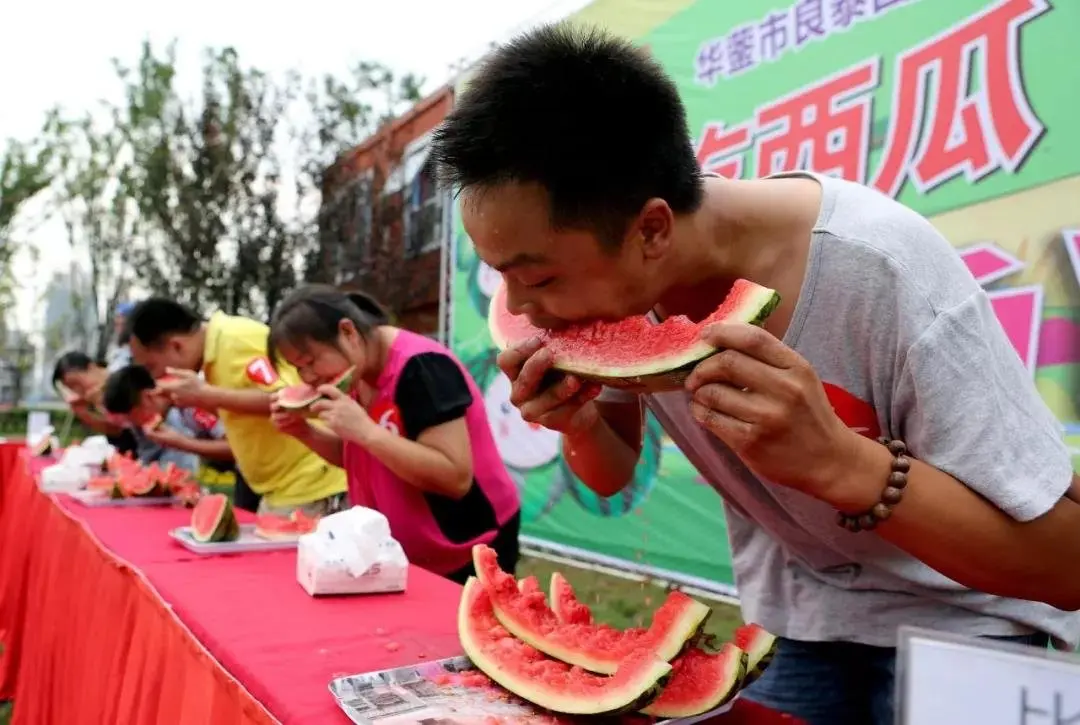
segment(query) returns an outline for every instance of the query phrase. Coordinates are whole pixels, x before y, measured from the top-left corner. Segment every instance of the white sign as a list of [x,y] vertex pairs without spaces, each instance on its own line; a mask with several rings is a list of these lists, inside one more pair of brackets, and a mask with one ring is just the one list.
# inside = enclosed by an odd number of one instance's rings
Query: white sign
[[905,725],[977,724],[982,725],[1080,725],[1080,655],[1055,652],[999,641],[964,637],[906,627],[901,629],[898,662],[897,690],[898,724]]
[[27,432],[26,439],[29,441],[37,441],[44,434],[52,434],[50,414],[46,411],[29,411],[27,418]]

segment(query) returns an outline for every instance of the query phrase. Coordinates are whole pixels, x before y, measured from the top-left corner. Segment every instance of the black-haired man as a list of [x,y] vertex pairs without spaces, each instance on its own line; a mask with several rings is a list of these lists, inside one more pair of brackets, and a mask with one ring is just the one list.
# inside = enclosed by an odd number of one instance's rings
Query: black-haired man
[[96,362],[83,352],[70,351],[63,354],[55,363],[52,378],[53,385],[76,418],[94,432],[106,436],[110,444],[120,452],[136,454],[139,450],[138,442],[132,432],[114,420],[110,420],[102,409],[101,401],[102,393],[108,374],[106,367]]
[[[646,313],[703,319],[721,303],[735,279],[745,278],[780,291],[783,302],[762,329],[738,324],[710,326],[702,337],[721,352],[696,366],[684,390],[654,395],[643,401],[724,499],[744,615],[783,636],[774,663],[746,695],[815,724],[844,722],[891,723],[896,630],[903,624],[1045,644],[1049,635],[1072,646],[1080,637],[1080,601],[1080,506],[1065,495],[1075,477],[1057,422],[1042,401],[981,290],[946,240],[921,216],[867,187],[801,171],[751,181],[706,177],[699,172],[677,88],[661,67],[628,42],[562,25],[530,31],[494,52],[480,67],[433,140],[432,156],[444,178],[459,188],[463,223],[483,261],[502,272],[510,309],[545,327]],[[552,356],[534,341],[500,355],[499,364],[513,382],[511,398],[526,419],[563,432],[568,465],[600,495],[613,495],[629,481],[642,444],[642,400],[569,378],[541,389]],[[878,436],[906,441],[890,448],[874,440]]]
[[104,388],[103,403],[109,413],[125,418],[130,423],[137,438],[144,438],[164,448],[166,452],[159,459],[161,463],[173,462],[183,468],[190,468],[194,457],[199,458],[199,465],[192,472],[200,484],[216,492],[226,491],[232,494],[237,507],[252,511],[257,510],[258,498],[248,487],[236,469],[234,457],[225,435],[224,427],[216,414],[197,408],[180,408],[172,405],[167,395],[158,389],[157,383],[146,368],[138,365],[130,365],[118,369],[109,376]]
[[[293,369],[284,365],[272,366],[267,358],[268,326],[249,319],[215,312],[206,323],[184,306],[168,299],[152,298],[139,303],[131,313],[127,322],[134,361],[146,367],[176,406],[215,411],[224,426],[238,468],[251,490],[262,496],[258,509],[263,513],[287,514],[298,508],[313,516],[335,512],[346,504],[346,481],[344,471],[329,465],[299,441],[276,430],[269,420],[271,393],[300,380]],[[171,381],[159,380],[166,375],[173,376]]]

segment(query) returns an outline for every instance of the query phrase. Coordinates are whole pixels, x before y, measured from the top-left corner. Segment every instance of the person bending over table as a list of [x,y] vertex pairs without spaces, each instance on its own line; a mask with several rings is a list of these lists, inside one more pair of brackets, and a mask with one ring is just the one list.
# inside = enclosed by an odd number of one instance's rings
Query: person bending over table
[[[520,495],[497,451],[480,392],[470,375],[448,349],[426,337],[389,325],[381,307],[365,294],[346,294],[331,287],[311,286],[298,290],[279,306],[271,323],[270,359],[294,365],[305,382],[316,387],[325,398],[311,406],[322,425],[313,425],[301,414],[283,409],[276,398],[272,417],[277,428],[303,442],[329,462],[346,468],[353,502],[382,512],[411,562],[461,584],[472,574],[471,547],[479,542],[492,545],[504,570],[514,573],[519,555]],[[352,367],[355,371],[348,393],[329,384]]]
[[93,361],[87,354],[77,351],[70,351],[62,355],[55,364],[52,379],[53,385],[76,418],[93,432],[105,436],[110,444],[120,453],[135,455],[139,454],[139,443],[132,431],[125,426],[108,418],[101,405],[101,396],[108,374],[106,366]]
[[700,337],[719,352],[696,365],[683,389],[638,398],[568,376],[542,386],[553,356],[535,339],[498,356],[524,420],[562,432],[566,460],[578,477],[603,497],[613,495],[629,482],[642,447],[643,402],[723,499],[743,615],[782,637],[774,661],[744,696],[813,724],[892,723],[896,629],[905,624],[1046,646],[1049,637],[1070,648],[1080,640],[1080,506],[1066,495],[1075,477],[1061,427],[1043,401],[979,285],[949,243],[925,218],[871,188],[830,176],[797,171],[749,181],[702,174],[676,85],[645,51],[603,33],[559,24],[529,31],[489,55],[432,139],[431,157],[443,181],[460,192],[462,220],[481,260],[502,273],[510,311],[544,328],[651,313],[656,320],[682,314],[700,321],[716,309],[739,277],[778,290],[782,301],[762,327],[733,323],[707,326]]
[[330,465],[297,440],[276,430],[269,420],[272,392],[299,381],[295,370],[288,366],[273,367],[267,356],[268,326],[253,320],[216,311],[206,322],[182,305],[168,299],[152,298],[140,302],[129,316],[130,344],[134,360],[148,369],[153,377],[174,376],[172,381],[159,381],[158,386],[177,406],[216,412],[222,423],[238,468],[251,490],[262,496],[257,509],[260,514],[288,515],[299,508],[311,517],[334,513],[346,506],[346,482],[344,470]]
[[[225,488],[231,495],[237,508],[255,512],[260,498],[252,492],[236,469],[234,456],[225,435],[224,427],[217,415],[199,408],[180,408],[172,404],[168,395],[158,387],[154,379],[144,366],[130,365],[121,368],[111,374],[106,382],[103,399],[105,407],[110,413],[123,417],[131,423],[137,436],[143,436],[169,450],[181,451],[198,458],[198,465],[192,472],[199,484],[215,491]],[[163,456],[161,462],[168,462],[168,458]]]

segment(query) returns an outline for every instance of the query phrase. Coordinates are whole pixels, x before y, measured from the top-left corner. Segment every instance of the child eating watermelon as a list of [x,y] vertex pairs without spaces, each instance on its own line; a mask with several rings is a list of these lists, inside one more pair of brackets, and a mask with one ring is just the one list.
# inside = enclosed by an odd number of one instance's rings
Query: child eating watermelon
[[298,290],[278,307],[271,325],[269,355],[293,365],[311,389],[309,410],[324,426],[311,425],[296,406],[308,401],[291,399],[284,391],[276,396],[273,419],[280,430],[298,438],[330,463],[346,468],[352,502],[383,512],[410,561],[461,584],[474,573],[470,551],[475,543],[487,543],[496,551],[503,570],[513,571],[517,565],[520,504],[518,491],[496,450],[480,391],[468,373],[447,348],[423,336],[391,326],[380,306],[364,294],[346,294],[331,287],[311,286]]
[[[744,617],[782,636],[774,663],[745,695],[810,723],[892,723],[896,629],[905,624],[1045,646],[1050,638],[1070,648],[1080,641],[1080,580],[1080,505],[1065,495],[1075,477],[1059,425],[1043,402],[981,289],[951,246],[923,217],[871,188],[829,176],[793,170],[750,181],[702,174],[676,87],[658,64],[628,42],[594,31],[547,25],[514,39],[488,56],[433,139],[431,159],[460,194],[462,220],[481,260],[503,274],[507,310],[551,331],[575,322],[618,320],[649,313],[653,322],[682,315],[695,322],[710,316],[740,277],[779,292],[782,301],[762,327],[739,323],[708,325],[697,339],[720,352],[697,364],[681,389],[642,396],[604,389],[572,374],[547,385],[553,354],[535,338],[499,356],[523,419],[563,432],[565,458],[576,474],[602,496],[615,494],[630,481],[641,447],[645,406],[723,498]],[[784,161],[787,170],[809,162],[832,171],[844,150],[801,148]],[[658,364],[674,349],[641,335],[641,355]]]
[[[200,464],[193,472],[200,484],[215,491],[226,487],[236,506],[245,510],[256,511],[259,497],[251,491],[237,471],[233,454],[225,435],[224,427],[215,414],[196,408],[179,408],[173,405],[146,368],[138,365],[129,365],[118,369],[109,376],[104,389],[103,402],[108,411],[129,421],[137,437],[146,439],[170,451],[177,451],[198,457]],[[181,467],[192,468],[190,461],[175,461]],[[167,463],[171,457],[168,453],[160,459]]]

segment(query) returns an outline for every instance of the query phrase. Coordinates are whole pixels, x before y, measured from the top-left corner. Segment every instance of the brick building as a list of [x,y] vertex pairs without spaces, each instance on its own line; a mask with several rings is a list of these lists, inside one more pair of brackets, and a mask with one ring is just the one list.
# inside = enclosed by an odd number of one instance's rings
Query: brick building
[[326,173],[319,219],[319,260],[314,278],[347,289],[362,289],[374,296],[395,313],[397,325],[434,337],[439,331],[439,304],[441,247],[449,241],[449,194],[438,192],[431,165],[427,163],[429,135],[452,108],[453,90],[447,86],[428,97],[341,158]]

